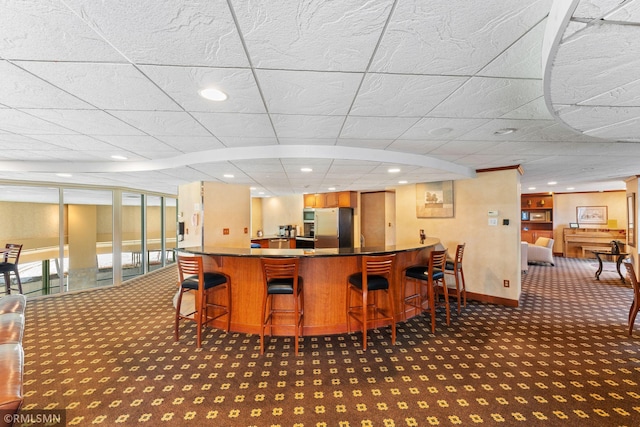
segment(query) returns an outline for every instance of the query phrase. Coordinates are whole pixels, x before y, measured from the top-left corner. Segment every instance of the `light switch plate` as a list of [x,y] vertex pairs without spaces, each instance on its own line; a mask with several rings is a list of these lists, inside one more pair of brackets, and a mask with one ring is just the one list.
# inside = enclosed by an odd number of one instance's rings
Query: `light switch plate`
[[491,226],[497,226],[498,224],[498,218],[489,218],[488,221],[488,225]]

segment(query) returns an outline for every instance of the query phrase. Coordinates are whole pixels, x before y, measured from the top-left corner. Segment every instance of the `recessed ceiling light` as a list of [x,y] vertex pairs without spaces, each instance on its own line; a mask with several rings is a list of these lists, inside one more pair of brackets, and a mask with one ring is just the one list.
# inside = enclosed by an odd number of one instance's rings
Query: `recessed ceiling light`
[[311,168],[307,167],[303,167],[302,169],[301,167],[301,172],[311,172],[314,170]]
[[402,184],[406,184],[409,182],[405,180],[402,180],[397,183]]
[[546,184],[551,185],[555,185],[558,183],[555,181],[550,181]]
[[494,133],[494,135],[505,135],[513,133],[518,129],[512,128],[504,128],[502,129],[496,130]]
[[56,175],[59,177],[72,177],[72,174],[66,173],[57,173]]
[[226,178],[234,178],[234,175],[232,174],[224,174],[223,176]]
[[330,191],[334,191],[337,189],[334,187],[329,187],[328,190]]
[[223,92],[218,89],[214,88],[208,88],[200,91],[200,94],[203,98],[214,101],[223,101],[227,99],[227,95]]
[[535,187],[528,187],[528,190],[534,190],[537,188]]
[[250,187],[251,192],[252,191],[255,191],[256,189],[256,187]]
[[565,189],[569,190],[573,190],[576,188],[574,187],[568,187]]
[[111,158],[117,160],[127,160],[127,157],[120,155],[112,155]]
[[391,173],[397,173],[401,171],[401,169],[399,168],[392,168],[388,169],[388,172]]

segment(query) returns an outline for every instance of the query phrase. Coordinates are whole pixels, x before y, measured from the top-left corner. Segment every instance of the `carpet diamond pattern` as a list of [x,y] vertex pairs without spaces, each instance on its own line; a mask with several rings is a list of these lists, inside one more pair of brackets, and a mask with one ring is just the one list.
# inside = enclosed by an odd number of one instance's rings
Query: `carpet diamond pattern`
[[629,285],[621,283],[617,273],[604,271],[599,282],[594,280],[592,264],[587,260],[557,258],[556,267],[532,265],[524,278],[520,307],[515,308],[471,302],[447,327],[440,312],[435,335],[431,333],[429,320],[424,315],[398,324],[397,344],[392,346],[389,328],[371,331],[368,351],[362,351],[360,335],[352,334],[303,338],[298,358],[294,356],[292,338],[273,337],[263,356],[259,355],[259,336],[205,329],[202,349],[196,349],[195,328],[191,322],[183,322],[180,342],[173,340],[174,313],[172,303],[178,271],[172,266],[118,287],[28,302],[25,335],[25,409],[65,409],[67,425],[113,425],[312,426],[451,426],[464,425],[581,426],[640,425],[640,325],[632,338],[626,335],[626,321],[632,295]]

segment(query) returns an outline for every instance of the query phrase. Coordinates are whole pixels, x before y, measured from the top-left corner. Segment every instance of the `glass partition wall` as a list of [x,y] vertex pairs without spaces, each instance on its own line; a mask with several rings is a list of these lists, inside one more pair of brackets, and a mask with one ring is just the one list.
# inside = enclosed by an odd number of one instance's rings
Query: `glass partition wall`
[[[21,185],[10,183],[0,183],[0,214],[4,220],[0,222],[0,246],[11,243],[24,245],[19,260],[19,271],[23,293],[31,297],[117,284],[173,262],[173,250],[176,246],[176,198],[97,188],[64,188],[51,186]],[[11,293],[18,293],[18,286],[12,273],[10,283]],[[4,277],[0,274],[0,297],[6,293]]]
[[64,238],[65,242],[65,284],[68,290],[77,290],[113,284],[113,195],[112,191],[104,191],[81,189],[63,189],[63,204],[65,212]]

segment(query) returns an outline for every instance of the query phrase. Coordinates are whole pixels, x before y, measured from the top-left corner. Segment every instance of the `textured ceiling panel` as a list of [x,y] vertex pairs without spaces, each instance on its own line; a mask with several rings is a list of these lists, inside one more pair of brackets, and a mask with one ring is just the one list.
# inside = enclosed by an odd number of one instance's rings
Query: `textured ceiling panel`
[[[345,2],[320,0],[215,0],[200,2],[181,0],[98,1],[84,0],[7,0],[0,7],[0,179],[125,186],[175,194],[179,185],[199,179],[248,184],[267,196],[334,188],[373,191],[398,185],[400,179],[411,183],[473,177],[477,168],[523,166],[522,188],[536,187],[540,191],[562,190],[547,186],[548,176],[555,176],[563,188],[572,185],[578,191],[624,188],[624,178],[639,173],[620,152],[635,153],[627,145],[616,145],[615,139],[637,140],[639,87],[638,1],[598,0],[580,1],[574,17],[560,35],[551,62],[542,56],[548,23],[554,19],[551,0],[401,0],[369,0]],[[206,100],[198,94],[210,86],[220,89],[229,97],[223,102]],[[55,172],[75,171],[72,178],[56,177]],[[311,173],[299,172],[304,165],[315,169]],[[395,175],[387,171],[390,165],[401,170]]]

